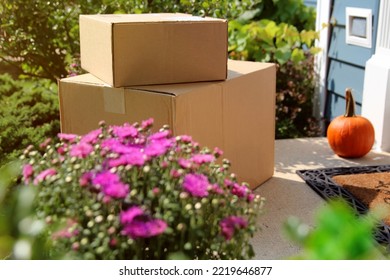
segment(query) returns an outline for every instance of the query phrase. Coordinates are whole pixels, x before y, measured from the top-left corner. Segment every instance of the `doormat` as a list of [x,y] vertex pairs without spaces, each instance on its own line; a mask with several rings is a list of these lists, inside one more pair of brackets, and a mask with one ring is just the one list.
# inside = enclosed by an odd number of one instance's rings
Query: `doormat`
[[[298,170],[297,173],[306,183],[309,186],[323,198],[327,200],[338,198],[343,198],[351,207],[355,209],[357,213],[362,215],[366,213],[369,209],[367,202],[353,194],[346,188],[336,183],[333,177],[338,176],[343,179],[343,175],[368,174],[381,173],[390,172],[390,165],[380,165],[376,166],[350,167],[329,168],[309,170]],[[387,246],[387,250],[390,250],[390,226],[383,221],[381,221],[378,225],[377,229],[374,234],[375,238],[378,242]],[[354,193],[358,195],[360,195],[356,192]],[[349,189],[353,191],[350,187]]]

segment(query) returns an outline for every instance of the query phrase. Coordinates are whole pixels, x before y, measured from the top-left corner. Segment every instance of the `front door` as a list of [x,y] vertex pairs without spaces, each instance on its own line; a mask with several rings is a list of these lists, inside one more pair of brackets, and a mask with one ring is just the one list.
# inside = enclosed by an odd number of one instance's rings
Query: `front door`
[[[362,100],[365,65],[367,61],[373,55],[375,50],[376,34],[379,10],[379,0],[333,0],[331,10],[330,42],[328,50],[328,66],[326,86],[326,101],[324,115],[327,123],[337,116],[344,114],[345,108],[345,103],[344,94],[347,87],[352,88],[356,103],[356,113],[360,115]],[[371,12],[372,27],[370,30],[371,34],[365,33],[365,28],[369,23],[369,12]],[[347,33],[351,36],[346,37]],[[347,15],[347,7],[349,14]]]

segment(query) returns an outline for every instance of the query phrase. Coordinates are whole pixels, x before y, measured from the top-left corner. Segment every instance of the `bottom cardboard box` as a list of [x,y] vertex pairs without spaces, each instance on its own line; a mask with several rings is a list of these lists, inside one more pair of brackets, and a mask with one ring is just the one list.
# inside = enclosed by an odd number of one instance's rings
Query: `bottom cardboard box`
[[232,162],[231,172],[235,173],[239,181],[249,183],[251,188],[255,188],[271,177],[274,171],[274,149],[276,73],[275,64],[238,61],[228,60],[228,78],[224,81],[129,87],[125,88],[112,88],[91,74],[87,74],[66,78],[59,81],[59,89],[61,128],[62,133],[84,134],[98,127],[98,123],[103,120],[108,124],[121,125],[125,123],[139,122],[152,117],[154,121],[154,126],[156,130],[165,125],[169,125],[173,135],[189,135],[203,147],[212,148],[217,147],[224,151],[223,157],[228,159]]

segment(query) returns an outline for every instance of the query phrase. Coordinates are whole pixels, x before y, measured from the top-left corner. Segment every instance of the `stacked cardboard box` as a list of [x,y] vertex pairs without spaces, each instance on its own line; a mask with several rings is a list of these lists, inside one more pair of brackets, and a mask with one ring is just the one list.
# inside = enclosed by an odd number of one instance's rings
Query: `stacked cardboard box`
[[88,71],[112,86],[117,87],[140,85],[193,82],[215,80],[225,80],[227,73],[227,24],[226,20],[204,17],[197,17],[185,14],[160,14],[103,15],[80,15],[80,40],[81,66]]
[[[218,147],[224,151],[224,156],[232,162],[232,172],[236,173],[240,181],[248,182],[254,189],[273,175],[274,163],[274,120],[276,72],[274,64],[227,60],[226,20],[206,19],[180,14],[150,14],[138,17],[138,21],[132,15],[80,16],[81,58],[83,68],[91,73],[63,79],[59,83],[59,94],[62,132],[83,134],[96,128],[99,121],[104,120],[109,124],[118,124],[138,122],[151,117],[155,120],[155,129],[168,123],[174,135],[190,135],[203,146],[212,148]],[[139,37],[149,38],[139,43]],[[140,17],[145,23],[139,24]],[[190,48],[192,44],[196,45],[195,49]],[[177,34],[174,30],[181,30]]]

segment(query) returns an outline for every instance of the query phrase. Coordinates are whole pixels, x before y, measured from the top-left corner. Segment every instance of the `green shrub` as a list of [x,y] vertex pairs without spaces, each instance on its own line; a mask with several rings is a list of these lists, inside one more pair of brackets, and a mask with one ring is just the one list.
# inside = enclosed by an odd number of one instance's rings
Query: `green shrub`
[[17,81],[12,79],[8,74],[0,75],[0,165],[18,157],[27,145],[31,144],[35,146],[39,145],[44,139],[55,136],[60,131],[58,98],[56,85],[43,80],[29,80]]
[[277,72],[276,119],[276,126],[275,137],[279,139],[303,137],[312,137],[319,136],[321,132],[318,121],[313,115],[313,100],[316,84],[316,78],[313,69],[313,55],[307,55],[306,59],[296,64],[292,63],[291,61],[281,65],[278,65]]
[[316,16],[316,12],[314,7],[309,7],[305,5],[303,0],[262,0],[257,2],[251,11],[248,11],[241,16],[240,17],[241,20],[246,20],[257,21],[263,19],[268,19],[274,21],[278,23],[284,23],[295,26],[299,30],[313,30],[315,27]]

